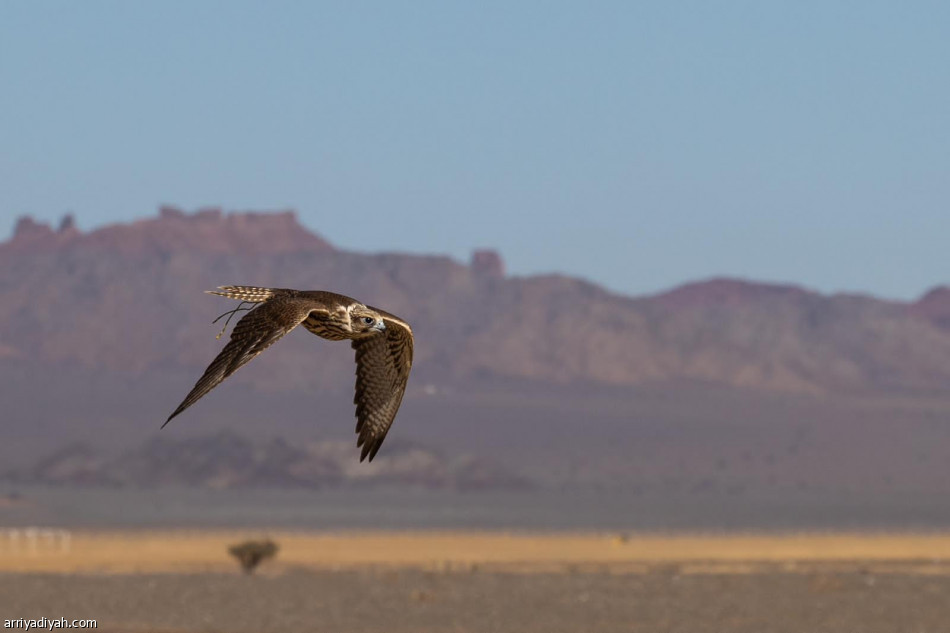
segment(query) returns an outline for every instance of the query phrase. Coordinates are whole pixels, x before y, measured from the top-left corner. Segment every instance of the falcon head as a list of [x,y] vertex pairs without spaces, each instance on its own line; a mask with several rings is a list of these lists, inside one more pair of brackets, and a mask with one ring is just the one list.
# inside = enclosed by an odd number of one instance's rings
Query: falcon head
[[354,338],[360,338],[373,335],[385,330],[386,326],[383,317],[377,312],[361,304],[356,304],[349,309],[350,323],[351,330]]

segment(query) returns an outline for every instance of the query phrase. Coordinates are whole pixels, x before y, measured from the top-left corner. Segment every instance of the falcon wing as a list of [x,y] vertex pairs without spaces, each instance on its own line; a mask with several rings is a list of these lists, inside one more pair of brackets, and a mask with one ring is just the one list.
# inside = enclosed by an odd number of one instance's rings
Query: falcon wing
[[357,446],[362,448],[360,462],[367,458],[372,461],[381,446],[401,404],[411,369],[413,353],[413,337],[411,328],[406,322],[384,311],[368,306],[384,317],[386,329],[375,336],[353,340],[357,365],[355,397],[358,439]]
[[293,297],[276,296],[255,307],[240,319],[233,329],[229,341],[207,369],[184,400],[165,422],[163,427],[228,377],[302,322],[312,311],[326,311],[326,308],[312,300]]

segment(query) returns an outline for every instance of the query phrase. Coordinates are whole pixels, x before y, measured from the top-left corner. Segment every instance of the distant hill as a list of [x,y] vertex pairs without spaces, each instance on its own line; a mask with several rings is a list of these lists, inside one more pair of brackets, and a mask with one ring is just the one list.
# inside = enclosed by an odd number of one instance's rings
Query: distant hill
[[[478,252],[469,266],[441,256],[354,253],[338,250],[300,225],[292,213],[224,213],[216,208],[191,214],[164,207],[158,217],[82,233],[68,217],[57,230],[21,217],[11,240],[0,244],[0,357],[33,359],[41,363],[144,374],[157,369],[182,368],[190,377],[205,366],[217,348],[208,321],[232,305],[200,291],[229,283],[332,289],[384,307],[412,322],[418,339],[414,390],[428,383],[470,384],[472,380],[513,378],[554,383],[629,385],[686,380],[779,391],[941,391],[950,383],[950,289],[936,289],[914,305],[846,294],[826,296],[797,287],[719,279],[689,284],[657,296],[633,298],[612,294],[594,284],[564,276],[506,277],[500,257],[490,252]],[[257,390],[339,389],[351,383],[335,364],[314,363],[314,344],[298,344],[258,359],[268,370],[252,378]],[[242,381],[249,375],[242,371],[233,380]]]
[[359,486],[418,487],[461,491],[497,489],[523,489],[532,485],[530,481],[492,462],[466,455],[448,459],[431,450],[404,442],[394,442],[390,450],[372,463],[362,464],[352,459],[349,442],[311,442],[297,446],[278,438],[255,442],[229,431],[223,431],[215,434],[185,439],[166,437],[154,438],[113,458],[105,457],[86,443],[73,443],[41,458],[29,466],[0,474],[0,480],[15,484],[42,484],[62,486],[138,487],[181,486],[220,489],[260,487],[322,489]]
[[[293,213],[225,213],[214,208],[191,214],[167,207],[156,217],[82,233],[68,217],[56,229],[22,217],[11,240],[0,243],[0,461],[31,482],[180,482],[199,486],[296,485],[349,485],[383,466],[359,464],[353,432],[353,357],[348,345],[323,341],[305,331],[293,332],[159,433],[158,429],[223,344],[210,320],[235,304],[201,292],[228,283],[336,290],[389,310],[411,321],[416,335],[415,366],[403,407],[380,456],[401,460],[399,441],[419,441],[440,458],[419,457],[427,486],[462,487],[508,473],[547,485],[619,486],[668,493],[814,491],[945,494],[945,455],[950,449],[950,288],[939,286],[912,304],[850,294],[824,295],[794,286],[722,278],[696,282],[650,297],[625,297],[568,275],[510,277],[499,254],[480,250],[465,264],[444,256],[346,252],[300,226]],[[207,437],[231,429],[242,439]],[[314,445],[334,454],[314,457]]]

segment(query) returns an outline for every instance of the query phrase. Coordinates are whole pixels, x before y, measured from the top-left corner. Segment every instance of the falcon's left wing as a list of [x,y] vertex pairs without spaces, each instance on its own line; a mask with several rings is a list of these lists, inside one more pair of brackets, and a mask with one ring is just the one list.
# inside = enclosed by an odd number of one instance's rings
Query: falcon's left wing
[[165,422],[163,427],[241,367],[254,358],[302,322],[314,311],[326,311],[323,305],[312,300],[278,295],[265,301],[251,310],[239,320],[232,331],[230,340],[210,365],[184,400]]
[[360,462],[367,458],[372,461],[381,446],[401,404],[411,370],[413,355],[413,333],[407,322],[384,311],[367,306],[384,317],[386,329],[374,336],[353,340],[352,345],[356,352],[357,376],[355,397],[358,439],[357,446],[362,448]]

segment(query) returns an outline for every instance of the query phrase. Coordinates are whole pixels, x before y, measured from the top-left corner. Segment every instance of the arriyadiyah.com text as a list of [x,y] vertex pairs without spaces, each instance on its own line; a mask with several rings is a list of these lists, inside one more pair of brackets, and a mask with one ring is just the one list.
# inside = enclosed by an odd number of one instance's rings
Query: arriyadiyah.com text
[[40,631],[44,630],[49,631],[60,629],[97,629],[97,621],[89,619],[76,619],[58,618],[52,619],[44,617],[39,619],[27,619],[23,618],[15,619],[4,619],[4,629],[10,629],[28,631]]

